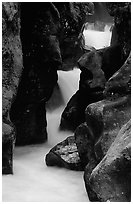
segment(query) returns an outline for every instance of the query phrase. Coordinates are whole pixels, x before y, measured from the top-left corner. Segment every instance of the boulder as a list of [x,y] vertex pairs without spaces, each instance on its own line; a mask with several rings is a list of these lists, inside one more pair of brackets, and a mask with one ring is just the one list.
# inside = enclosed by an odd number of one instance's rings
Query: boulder
[[130,97],[131,91],[131,60],[130,55],[124,64],[110,79],[105,85],[104,96],[105,99],[96,103],[91,104],[87,107],[86,112],[86,121],[88,126],[92,128],[93,133],[95,137],[95,153],[98,160],[100,161],[105,155],[111,144],[114,140],[120,129],[131,117],[131,95]]
[[107,153],[100,163],[96,166],[90,175],[89,169],[89,165],[87,165],[84,174],[85,185],[90,201],[111,202],[130,202],[131,200],[131,121],[128,121],[121,129],[118,134],[115,140],[112,144],[107,152]]
[[75,140],[77,147],[79,155],[83,169],[88,163],[90,171],[92,171],[97,164],[96,158],[94,152],[94,136],[92,130],[87,126],[86,122],[84,123],[83,123],[76,128],[74,135],[75,136]]
[[96,50],[95,50],[88,53],[85,53],[78,61],[79,66],[81,70],[79,86],[79,90],[72,96],[62,114],[61,119],[61,123],[60,125],[61,129],[70,129],[75,130],[76,127],[85,121],[85,110],[88,104],[90,104],[98,101],[103,99],[103,92],[106,80],[103,72],[101,69],[101,58],[98,54]]
[[[125,96],[117,99],[104,100],[94,104],[92,104],[87,108],[87,112],[86,118],[88,126],[92,126],[93,128],[94,134],[96,139],[95,142],[94,150],[95,150],[96,157],[99,161],[104,157],[113,141],[114,141],[118,133],[121,128],[131,117],[131,101],[130,96]],[[101,115],[102,119],[99,118],[99,115]],[[99,128],[95,128],[98,127],[99,125]]]
[[83,170],[80,159],[77,148],[75,141],[75,137],[73,136],[69,136],[63,141],[59,143],[54,147],[52,148],[48,154],[47,154],[45,159],[47,167],[48,166],[54,166],[63,167],[71,170],[75,170],[78,171]]
[[7,2],[3,2],[2,5],[2,89],[2,116],[3,120],[2,129],[2,173],[5,174],[12,174],[13,172],[13,166],[12,162],[13,158],[13,150],[15,139],[15,129],[10,119],[10,116],[11,106],[16,97],[18,86],[20,79],[23,67],[22,60],[22,50],[20,38],[20,16],[19,3]]

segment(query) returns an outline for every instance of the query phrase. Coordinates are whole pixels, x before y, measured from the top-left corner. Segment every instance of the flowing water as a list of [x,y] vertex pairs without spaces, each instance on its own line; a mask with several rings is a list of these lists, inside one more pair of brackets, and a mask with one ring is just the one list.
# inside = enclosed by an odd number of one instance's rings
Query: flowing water
[[[58,128],[61,114],[67,102],[70,98],[76,91],[78,88],[79,75],[80,73],[79,69],[75,69],[67,72],[58,71],[59,81],[58,80],[59,87],[55,87],[53,95],[47,105],[47,117],[48,125],[47,129],[48,133],[48,142],[44,144],[38,145],[33,145],[22,147],[16,147],[14,153],[14,175],[4,175],[2,178],[2,191],[3,189],[2,197],[3,201],[12,202],[34,202],[32,201],[41,202],[45,202],[49,201],[54,202],[88,202],[88,198],[86,192],[83,179],[83,172],[78,172],[56,167],[47,167],[44,161],[45,156],[52,147],[59,142],[65,139],[67,136],[72,135],[72,132],[67,132],[59,131]],[[109,39],[104,32],[101,35],[101,32],[92,30],[86,30],[85,33],[86,42],[89,46],[93,46],[96,48],[103,47],[109,44]]]
[[100,29],[100,24],[96,24],[92,23],[87,26],[87,30],[86,28],[83,33],[85,38],[85,42],[86,46],[93,47],[97,49],[104,48],[104,47],[108,47],[110,44],[112,32],[110,31],[111,25],[109,24],[110,25],[105,25],[103,29]]

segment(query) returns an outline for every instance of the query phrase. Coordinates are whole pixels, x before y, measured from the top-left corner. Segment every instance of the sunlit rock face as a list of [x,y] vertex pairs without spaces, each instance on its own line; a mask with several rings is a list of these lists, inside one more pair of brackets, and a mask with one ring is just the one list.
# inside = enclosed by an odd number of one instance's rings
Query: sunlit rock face
[[8,174],[12,173],[12,164],[13,148],[15,140],[15,130],[13,124],[11,123],[10,116],[10,112],[11,106],[15,98],[19,83],[23,65],[22,62],[22,50],[20,38],[20,15],[19,4],[17,3],[3,3],[2,6],[2,60],[2,84],[3,88],[2,97],[3,95],[2,102],[2,115],[3,119],[2,132],[2,173],[4,174]]

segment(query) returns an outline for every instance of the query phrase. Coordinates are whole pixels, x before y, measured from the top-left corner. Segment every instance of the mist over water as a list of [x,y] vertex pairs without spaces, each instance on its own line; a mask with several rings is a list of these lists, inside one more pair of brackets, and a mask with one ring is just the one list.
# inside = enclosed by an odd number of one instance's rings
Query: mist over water
[[[22,147],[16,147],[14,153],[14,175],[5,175],[2,177],[3,189],[2,195],[3,201],[12,202],[34,202],[32,201],[41,202],[45,202],[49,201],[54,202],[88,202],[88,198],[86,192],[83,179],[83,172],[78,172],[56,167],[47,167],[44,161],[45,156],[54,145],[63,140],[68,136],[72,135],[72,132],[67,132],[59,131],[58,128],[61,114],[66,104],[70,98],[76,91],[78,88],[78,86],[80,71],[79,69],[75,69],[67,72],[62,71],[58,71],[59,80],[58,81],[59,86],[55,87],[53,95],[47,105],[47,117],[48,125],[47,129],[48,133],[48,140],[45,144],[37,145],[33,145]],[[90,29],[91,30],[85,30],[84,33],[87,46],[93,46],[96,48],[103,47],[110,44],[109,37],[110,34],[109,31],[103,32]]]

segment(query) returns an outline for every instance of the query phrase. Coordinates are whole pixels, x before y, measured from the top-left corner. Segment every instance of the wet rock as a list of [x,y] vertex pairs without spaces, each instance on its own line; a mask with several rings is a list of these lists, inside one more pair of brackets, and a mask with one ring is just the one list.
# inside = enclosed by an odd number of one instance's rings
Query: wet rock
[[102,160],[96,167],[92,172],[90,176],[89,170],[89,166],[88,164],[85,170],[84,177],[84,178],[87,191],[90,201],[95,201],[108,202],[106,201],[115,202],[130,202],[131,200],[131,123],[130,121],[122,127],[117,136],[114,142],[113,142],[106,155]]
[[68,138],[63,141],[59,143],[54,147],[52,148],[48,154],[47,154],[45,159],[47,166],[54,166],[63,167],[72,170],[76,170],[78,171],[83,170],[79,156],[74,136],[69,136]]
[[79,125],[85,121],[85,110],[87,106],[87,105],[92,103],[103,99],[103,92],[106,80],[104,76],[104,74],[100,67],[101,67],[101,58],[98,54],[96,50],[93,51],[85,54],[79,59],[78,63],[81,70],[79,86],[79,90],[77,91],[75,95],[73,95],[62,114],[61,119],[61,123],[60,125],[61,129],[71,129],[73,130]]
[[75,136],[75,140],[77,147],[78,151],[82,166],[83,166],[84,169],[87,164],[89,165],[90,172],[91,171],[92,171],[97,164],[97,163],[94,152],[94,136],[92,130],[87,126],[86,122],[84,123],[83,123],[79,126],[76,128],[74,135]]
[[10,119],[10,114],[11,106],[16,96],[17,91],[23,66],[22,61],[22,50],[20,38],[20,15],[19,4],[17,3],[9,2],[5,2],[3,3],[2,4],[2,89],[2,116],[3,120],[2,131],[2,173],[5,174],[12,174],[13,172],[13,166],[12,162],[13,156],[13,150],[15,139],[15,129]]

